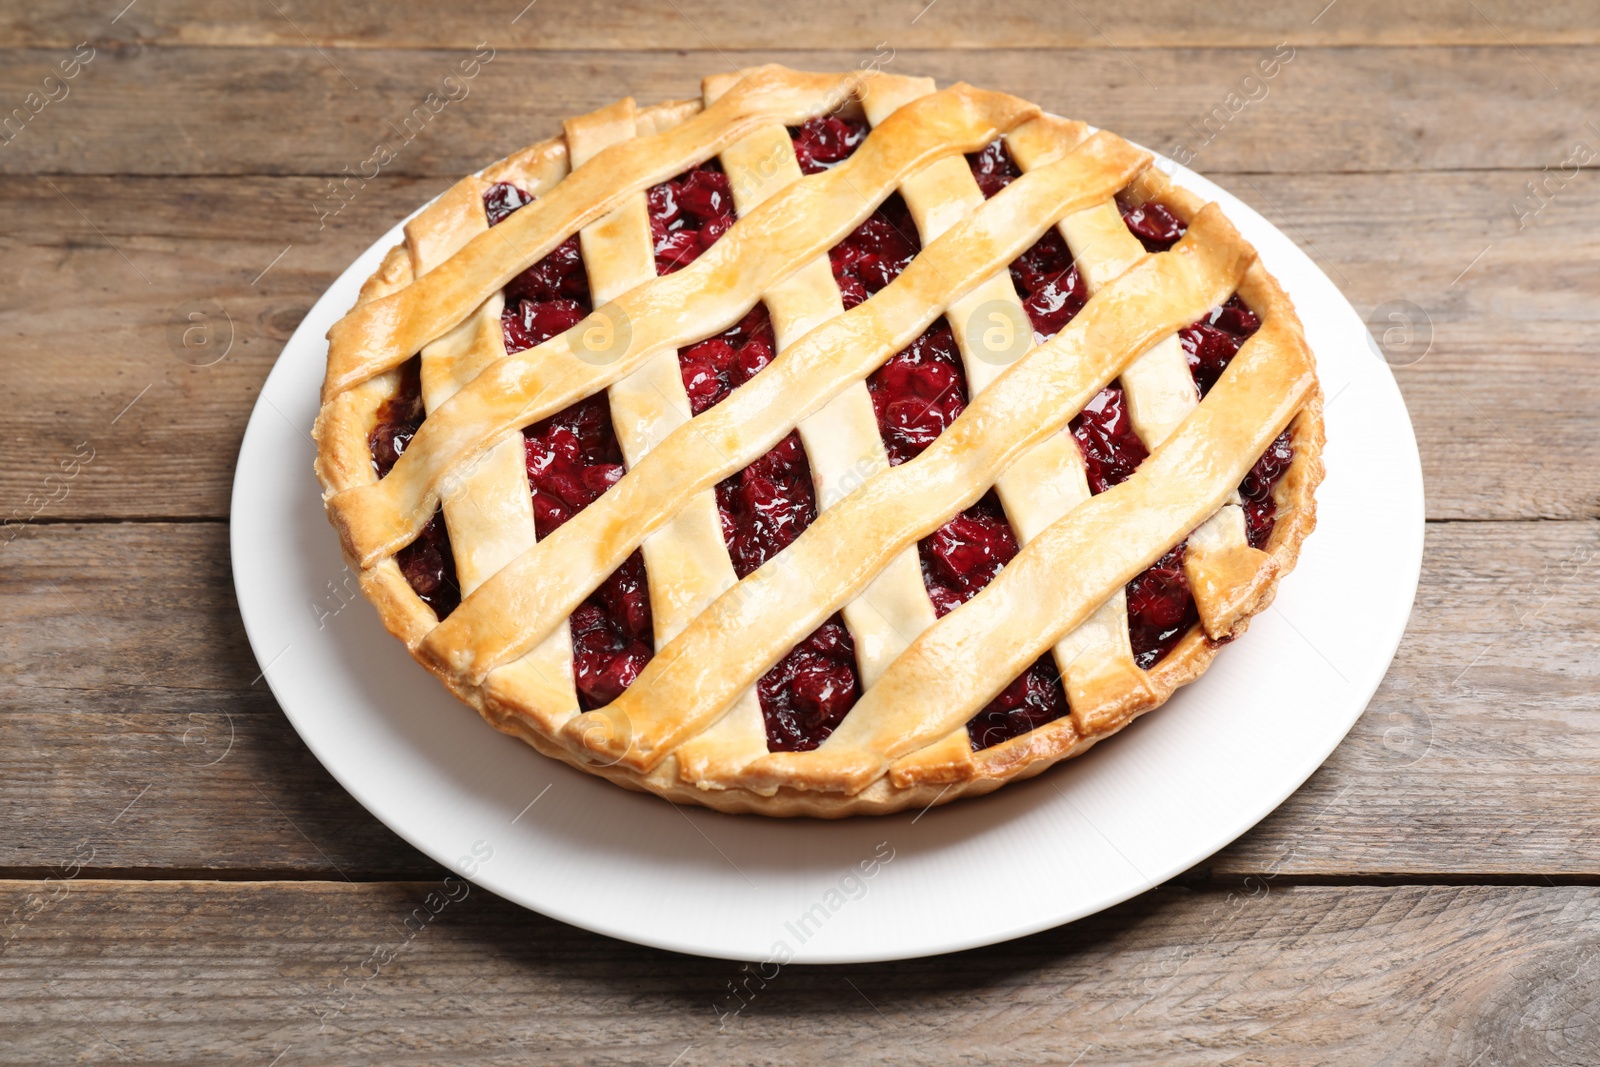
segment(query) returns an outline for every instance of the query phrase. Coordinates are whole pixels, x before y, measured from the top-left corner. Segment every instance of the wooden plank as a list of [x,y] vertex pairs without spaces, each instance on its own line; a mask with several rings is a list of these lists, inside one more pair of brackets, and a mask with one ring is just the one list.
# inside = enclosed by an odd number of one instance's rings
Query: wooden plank
[[364,0],[333,5],[283,1],[276,10],[240,0],[190,0],[136,6],[124,12],[85,0],[25,0],[0,13],[0,38],[19,46],[70,47],[86,38],[157,44],[303,47],[308,39],[323,47],[472,47],[486,39],[505,49],[702,49],[709,38],[724,48],[834,48],[842,38],[870,49],[881,39],[898,48],[992,48],[1271,45],[1286,39],[1321,44],[1573,44],[1600,41],[1600,21],[1593,6],[1572,0],[1544,5],[1516,5],[1507,0],[1479,0],[1473,5],[1437,0],[1401,5],[1375,0],[1345,0],[1332,4],[1282,5],[1265,0],[1198,6],[1173,0],[1157,0],[1139,5],[1065,5],[1029,0],[994,6],[946,0],[935,6],[924,0],[894,0],[865,7],[840,0],[743,6],[695,0],[663,5],[632,1],[608,5],[603,15],[583,6],[506,4],[474,0],[452,5],[448,19],[422,0],[390,4]]
[[[10,449],[0,469],[0,518],[206,517],[226,516],[238,442],[262,381],[301,316],[367,243],[446,184],[442,179],[380,178],[318,230],[324,183],[316,179],[58,179],[0,178],[0,321],[14,357],[0,362],[0,436]],[[1508,205],[1524,175],[1473,173],[1432,175],[1237,175],[1220,179],[1306,247],[1362,313],[1411,305],[1430,338],[1421,361],[1396,369],[1422,448],[1430,518],[1575,518],[1594,514],[1600,497],[1600,445],[1588,421],[1600,406],[1600,378],[1589,350],[1600,280],[1600,204],[1593,174],[1583,173],[1522,231]],[[214,347],[190,352],[174,345],[191,312],[215,318]],[[66,485],[45,479],[86,449],[94,455]],[[199,367],[217,354],[231,320],[233,344],[219,363]]]
[[[631,94],[646,102],[697,95],[702,75],[775,59],[803,69],[851,69],[877,61],[871,39],[860,49],[790,52],[729,50],[553,53],[499,52],[454,92],[459,99],[404,131],[406,121],[470,53],[441,51],[107,47],[69,84],[66,98],[47,104],[0,150],[0,174],[336,174],[357,172],[382,141],[396,154],[385,173],[456,176],[558,128],[560,121]],[[1223,130],[1203,152],[1207,169],[1269,172],[1540,168],[1562,161],[1575,140],[1596,137],[1585,102],[1600,93],[1600,72],[1584,47],[1300,48],[1270,81],[1245,84],[1274,46],[1263,47],[937,51],[901,50],[880,66],[893,73],[919,73],[1019,93],[1058,113],[1084,119],[1163,150],[1198,137],[1197,131],[1232,94],[1244,94],[1212,126]],[[0,102],[20,107],[65,57],[61,49],[9,49],[0,54]]]
[[0,981],[9,1062],[278,1063],[468,1062],[487,1064],[966,1063],[1001,1052],[1009,1063],[1361,1065],[1585,1064],[1600,1058],[1600,1032],[1592,1010],[1600,986],[1600,890],[1593,887],[1285,887],[1257,884],[1203,892],[1160,890],[1078,923],[1018,941],[941,958],[852,967],[730,963],[643,950],[555,923],[458,882],[260,884],[95,882],[79,879],[58,885],[0,882],[0,908],[19,908]]
[[[29,527],[0,553],[0,641],[12,652],[0,672],[0,703],[12,742],[0,748],[0,815],[10,828],[7,868],[39,872],[61,862],[62,848],[88,836],[96,849],[95,866],[112,870],[319,871],[330,877],[433,869],[370,818],[316,765],[255,679],[259,672],[240,631],[227,570],[226,529],[218,524],[96,524]],[[1528,874],[1600,877],[1600,811],[1591,800],[1600,786],[1600,736],[1587,726],[1600,707],[1593,642],[1600,625],[1600,522],[1433,524],[1412,624],[1392,669],[1363,718],[1318,775],[1260,827],[1203,866],[1214,873],[1269,872],[1295,876]],[[329,623],[372,625],[369,606],[357,600]],[[488,729],[463,709],[462,729]],[[1293,621],[1315,640],[1315,620]],[[115,818],[148,785],[133,809]]]

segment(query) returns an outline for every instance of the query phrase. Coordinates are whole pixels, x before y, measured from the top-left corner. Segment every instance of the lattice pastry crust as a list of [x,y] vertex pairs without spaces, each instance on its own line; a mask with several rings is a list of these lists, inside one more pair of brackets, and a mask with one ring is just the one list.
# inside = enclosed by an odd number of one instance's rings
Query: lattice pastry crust
[[[332,524],[387,628],[484,719],[546,754],[630,788],[731,812],[824,816],[891,812],[985,793],[1085,750],[1194,680],[1269,602],[1315,522],[1313,493],[1322,476],[1321,392],[1293,305],[1220,211],[1167,182],[1141,150],[1004,94],[881,74],[809,75],[770,65],[705,80],[703,98],[638,110],[631,99],[566,123],[563,136],[532,146],[458,183],[416,217],[330,336],[315,464]],[[536,540],[521,429],[604,389],[628,468],[621,480],[544,540]],[[769,752],[754,682],[837,610],[853,636],[864,693],[831,735],[814,750]],[[943,315],[962,347],[971,406],[915,460],[890,468],[863,380]],[[799,428],[823,508],[797,541],[739,581],[718,527],[712,488]],[[573,690],[568,614],[642,544],[657,648],[646,670],[610,705],[583,713]],[[1066,241],[1093,297],[1059,334],[1003,363],[975,349],[987,319],[1020,302],[1007,266],[1053,226]],[[995,488],[1023,549],[976,598],[937,619],[917,565],[917,542]],[[644,191],[714,157],[730,177],[739,220],[689,268],[656,277]],[[566,333],[508,356],[500,333],[503,286],[578,232],[596,311]],[[922,252],[887,288],[845,313],[826,253],[896,191],[919,228]],[[759,300],[767,304],[779,356],[718,405],[691,419],[675,352],[737,323]],[[1148,671],[1130,653],[1124,585],[1187,537],[1184,569],[1201,619]],[[1128,480],[1092,497],[1068,421],[1111,382],[1119,382],[1148,457]],[[1000,744],[974,751],[965,723],[1041,655],[1053,650],[1071,713]],[[1261,321],[1202,402],[1186,366],[1176,333],[1236,293]],[[464,601],[443,621],[413,592],[394,559],[442,506]],[[426,420],[389,474],[377,477],[368,437],[407,360],[420,352]],[[873,133],[835,169],[802,177],[786,128],[834,111],[866,118]],[[1278,522],[1261,549],[1248,544],[1236,487],[1286,426],[1294,459],[1273,490]],[[1116,195],[1161,202],[1188,226],[1172,250],[1150,255],[1121,221]],[[1000,137],[1024,175],[985,201],[964,158]],[[495,182],[512,182],[538,198],[490,230],[482,198]]]

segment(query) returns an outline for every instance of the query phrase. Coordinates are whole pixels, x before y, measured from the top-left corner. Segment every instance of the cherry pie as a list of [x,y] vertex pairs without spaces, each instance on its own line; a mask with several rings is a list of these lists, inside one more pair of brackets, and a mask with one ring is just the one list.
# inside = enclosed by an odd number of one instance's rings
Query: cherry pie
[[821,816],[890,812],[987,792],[1085,750],[1194,679],[1267,603],[1313,526],[1323,433],[1313,360],[1290,302],[1219,209],[1166,182],[1143,150],[1004,94],[879,73],[807,74],[771,66],[707,78],[702,99],[638,109],[631,99],[567,122],[563,132],[459,182],[411,221],[351,311],[333,327],[316,439],[327,511],[386,626],[463,701],[542,752],[632,788],[728,811]]

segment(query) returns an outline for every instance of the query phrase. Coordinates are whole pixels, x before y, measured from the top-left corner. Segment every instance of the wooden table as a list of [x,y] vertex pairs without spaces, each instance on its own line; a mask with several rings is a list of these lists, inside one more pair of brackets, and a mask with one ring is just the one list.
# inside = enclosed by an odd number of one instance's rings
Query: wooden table
[[[485,1063],[956,1062],[1567,1065],[1600,1063],[1600,696],[1599,378],[1594,343],[1600,291],[1600,207],[1590,163],[1600,151],[1600,10],[1575,0],[1528,13],[1507,0],[1349,0],[1211,5],[813,0],[757,16],[754,5],[691,0],[620,4],[608,15],[562,0],[456,0],[441,17],[414,3],[199,0],[43,0],[15,0],[0,11],[0,114],[25,107],[0,146],[1,502],[15,524],[0,533],[0,812],[0,1061],[7,1063]],[[227,518],[234,457],[258,388],[297,321],[341,269],[392,222],[462,173],[628,92],[645,102],[696,94],[700,74],[771,59],[809,70],[850,68],[877,56],[886,68],[1010,90],[1168,152],[1176,148],[1295,237],[1365,313],[1398,314],[1390,350],[1421,444],[1428,490],[1426,562],[1410,628],[1386,681],[1343,746],[1274,816],[1182,878],[1104,914],[1032,938],[928,962],[786,969],[738,1014],[725,1016],[740,966],[649,951],[573,929],[476,892],[410,934],[402,922],[445,873],[370,818],[308,754],[260,681],[231,593]],[[329,196],[480,41],[495,49],[465,99],[450,104],[374,179]],[[1294,53],[1270,82],[1244,79],[1285,41]],[[189,326],[208,329],[215,363],[180,343]]]

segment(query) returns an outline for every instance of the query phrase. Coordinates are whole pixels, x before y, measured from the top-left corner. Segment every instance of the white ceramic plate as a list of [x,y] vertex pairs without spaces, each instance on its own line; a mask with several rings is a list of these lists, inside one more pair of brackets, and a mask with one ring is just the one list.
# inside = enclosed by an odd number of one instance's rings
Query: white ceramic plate
[[1357,313],[1311,260],[1265,219],[1207,180],[1162,159],[1177,182],[1220,204],[1295,300],[1316,355],[1327,399],[1327,478],[1318,495],[1319,524],[1273,606],[1195,682],[1158,711],[1081,757],[987,797],[918,813],[830,822],[721,815],[632,793],[568,768],[491,729],[411,659],[356,591],[320,502],[310,437],[326,353],[325,334],[401,234],[399,224],[370,247],[321,298],[288,343],[264,387],[244,437],[232,500],[232,555],[238,598],[252,647],[281,706],[310,749],[367,809],[418,849],[490,891],[557,919],[633,942],[727,959],[821,962],[877,961],[934,954],[1003,941],[1090,915],[1161,883],[1222,848],[1273,810],[1319,766],[1359,716],[1386,671],[1407,621],[1420,569],[1424,513],[1420,462],[1402,396]]

